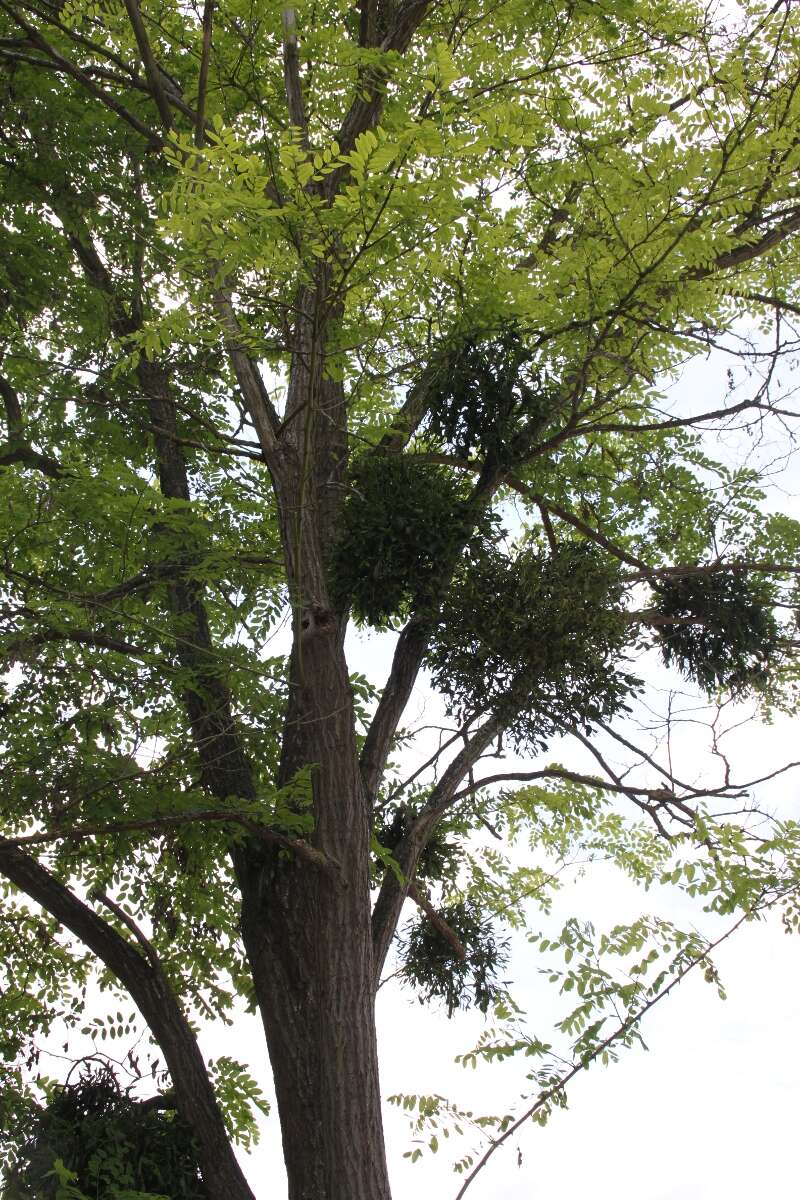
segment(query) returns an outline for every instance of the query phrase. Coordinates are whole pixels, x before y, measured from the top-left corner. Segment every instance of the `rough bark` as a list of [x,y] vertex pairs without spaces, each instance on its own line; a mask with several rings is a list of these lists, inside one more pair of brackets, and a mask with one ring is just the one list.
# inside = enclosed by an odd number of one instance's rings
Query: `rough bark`
[[346,456],[345,401],[341,385],[323,377],[324,314],[320,290],[299,295],[297,342],[287,402],[283,466],[276,483],[293,610],[293,647],[290,664],[290,693],[278,783],[288,784],[300,769],[312,767],[313,844],[332,865],[322,870],[266,849],[251,859],[243,883],[242,928],[274,1075],[291,1200],[388,1200],[390,1193],[384,1152],[373,1001],[369,879],[369,812],[358,767],[353,700],[343,648],[343,621],[330,605],[324,561],[341,499]]

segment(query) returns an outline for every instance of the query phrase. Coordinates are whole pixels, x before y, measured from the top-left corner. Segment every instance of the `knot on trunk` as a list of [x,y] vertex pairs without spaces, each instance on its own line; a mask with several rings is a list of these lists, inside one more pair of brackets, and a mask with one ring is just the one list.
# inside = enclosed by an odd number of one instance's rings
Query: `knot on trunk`
[[336,630],[336,617],[332,610],[316,605],[303,610],[300,621],[301,637],[305,640],[320,635],[328,634]]

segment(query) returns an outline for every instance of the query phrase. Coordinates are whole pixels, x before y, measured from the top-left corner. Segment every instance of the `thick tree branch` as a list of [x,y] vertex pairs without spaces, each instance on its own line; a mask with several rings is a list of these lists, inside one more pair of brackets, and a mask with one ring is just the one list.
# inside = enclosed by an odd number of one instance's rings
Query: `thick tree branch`
[[239,323],[229,293],[220,287],[214,295],[214,304],[224,333],[226,348],[246,406],[254,426],[265,460],[275,468],[278,460],[278,435],[280,420],[261,377],[258,367],[244,347]]
[[390,673],[368,731],[361,753],[361,767],[364,784],[368,797],[373,798],[376,794],[385,768],[390,746],[410,697],[423,660],[429,634],[428,628],[417,621],[411,621],[400,633],[393,657]]
[[213,24],[214,0],[204,0],[202,23],[202,29],[203,33],[201,59],[198,82],[197,112],[195,126],[195,144],[201,149],[205,139],[205,115]]
[[138,0],[124,0],[125,6],[141,57],[149,87],[165,129],[169,131],[173,125],[172,110],[163,85],[163,75],[154,58],[139,6]]
[[[349,153],[360,134],[374,127],[378,122],[383,108],[387,78],[386,70],[375,69],[359,79],[359,95],[353,102],[342,124],[336,139],[343,153]],[[392,51],[402,54],[407,50],[414,34],[433,5],[435,0],[401,0],[391,19],[391,24],[380,44],[380,49],[385,52]],[[326,188],[327,194],[333,194],[344,173],[342,170],[330,174]]]
[[16,463],[30,467],[53,479],[62,478],[66,473],[60,463],[50,456],[38,452],[24,440],[24,423],[21,405],[18,394],[6,378],[0,373],[0,396],[5,410],[7,430],[7,439],[5,444],[0,446],[0,466],[11,465]]
[[72,77],[90,94],[118,116],[143,137],[149,146],[160,149],[165,145],[164,139],[122,104],[110,93],[98,86],[88,74],[65,58],[44,38],[42,34],[4,0],[0,0],[0,10],[4,11],[15,23],[27,33],[32,45],[48,56],[64,73]]
[[454,802],[459,785],[501,730],[500,722],[495,718],[489,718],[469,739],[445,770],[426,803],[413,821],[406,835],[392,852],[399,867],[402,883],[394,871],[386,870],[373,911],[372,920],[374,962],[374,987],[378,987],[387,953],[397,925],[405,898],[409,893],[409,886],[413,881],[420,855],[438,822]]
[[710,266],[694,268],[684,274],[683,278],[689,280],[702,280],[722,271],[743,265],[763,256],[783,243],[792,234],[800,230],[800,210],[792,213],[753,242],[740,245],[718,256]]
[[400,452],[406,446],[427,414],[429,403],[429,393],[431,380],[440,372],[441,368],[438,364],[426,370],[408,390],[405,401],[393,416],[391,428],[382,436],[377,448],[379,451]]
[[12,448],[0,446],[0,467],[17,464],[31,468],[52,479],[62,479],[66,473],[57,460],[36,451],[30,446],[26,444],[17,444]]
[[372,48],[376,43],[377,11],[377,0],[359,0],[359,45],[363,48]]
[[126,819],[107,823],[79,825],[71,828],[61,828],[5,839],[7,844],[19,847],[52,844],[58,842],[76,842],[91,838],[136,832],[155,833],[188,825],[205,823],[237,825],[250,833],[255,839],[291,852],[312,865],[328,869],[333,865],[330,859],[308,843],[276,831],[256,820],[252,814],[231,809],[202,809],[197,811],[162,815],[138,819]]
[[230,1145],[211,1082],[191,1028],[158,964],[151,961],[34,859],[6,841],[0,839],[0,873],[63,925],[104,964],[130,994],[163,1052],[175,1089],[176,1107],[195,1133],[203,1178],[214,1200],[254,1200]]
[[65,630],[50,629],[28,635],[22,634],[6,646],[3,656],[3,662],[10,663],[20,660],[29,648],[33,648],[52,643],[68,642],[130,656],[143,657],[154,652],[123,639],[113,637],[97,631],[79,629]]
[[291,123],[302,132],[304,143],[307,143],[307,120],[303,98],[299,68],[296,11],[292,6],[282,9],[284,83],[288,110]]

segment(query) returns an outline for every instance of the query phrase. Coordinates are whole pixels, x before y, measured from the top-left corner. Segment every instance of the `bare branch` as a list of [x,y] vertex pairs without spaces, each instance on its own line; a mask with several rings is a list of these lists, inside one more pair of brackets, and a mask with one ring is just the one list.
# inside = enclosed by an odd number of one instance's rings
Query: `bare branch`
[[136,39],[149,87],[165,129],[169,130],[173,126],[172,110],[163,85],[163,75],[154,58],[137,0],[124,0],[126,10]]
[[155,948],[131,916],[119,905],[115,902],[100,888],[95,888],[90,892],[90,897],[97,900],[113,914],[132,933],[155,972],[161,974],[161,965]]
[[646,432],[654,432],[691,426],[715,420],[726,420],[743,412],[754,411],[793,418],[800,414],[779,409],[755,399],[743,401],[731,407],[725,407],[682,418],[670,418],[660,421],[645,423],[616,423],[604,422],[576,426],[573,432],[573,436],[589,433],[596,434],[610,432],[636,435]]
[[555,767],[528,772],[514,772],[498,774],[480,779],[468,787],[457,792],[452,799],[453,804],[495,783],[520,782],[531,782],[541,779],[551,779],[567,781],[591,788],[628,796],[633,799],[641,797],[661,805],[672,801],[716,797],[743,796],[745,786],[725,785],[717,789],[690,789],[689,795],[678,797],[669,789],[636,787],[624,784],[620,781],[612,782],[597,777]]
[[197,112],[195,128],[195,144],[201,148],[205,139],[205,114],[213,22],[214,0],[205,0],[203,9],[202,26],[203,35],[201,61],[198,82]]

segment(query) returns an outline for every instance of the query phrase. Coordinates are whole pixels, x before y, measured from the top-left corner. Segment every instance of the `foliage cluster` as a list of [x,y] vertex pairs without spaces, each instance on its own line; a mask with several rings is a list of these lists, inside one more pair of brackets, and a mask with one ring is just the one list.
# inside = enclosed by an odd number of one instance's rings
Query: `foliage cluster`
[[769,587],[742,572],[717,571],[666,580],[656,586],[657,610],[665,622],[661,637],[661,649],[666,663],[677,666],[686,677],[694,679],[707,693],[722,687],[736,695],[766,683],[770,669],[780,654],[780,630],[772,610],[774,598]]
[[557,729],[576,725],[585,728],[620,711],[637,681],[617,665],[626,641],[627,624],[622,609],[623,586],[617,564],[588,543],[566,543],[556,551],[523,550],[512,558],[485,541],[471,545],[445,602],[432,638],[428,658],[434,684],[443,695],[449,710],[463,719],[487,709],[499,718],[517,743],[541,747]]
[[59,1195],[59,1176],[72,1178],[73,1195],[106,1200],[127,1200],[134,1195],[164,1197],[168,1200],[209,1200],[200,1177],[193,1135],[176,1113],[138,1102],[123,1091],[116,1076],[108,1064],[85,1065],[77,1079],[55,1089],[47,1103],[39,1108],[1,1193],[3,1200],[51,1200]]
[[527,380],[523,369],[530,366],[535,354],[517,328],[507,322],[498,336],[471,336],[465,338],[445,356],[436,371],[430,392],[428,426],[431,434],[464,458],[477,454],[507,466],[514,458],[514,438],[524,418],[528,427],[540,428],[556,415],[559,407],[558,390],[529,370]]
[[361,455],[352,466],[349,493],[343,507],[341,533],[333,552],[331,566],[334,596],[341,607],[351,606],[356,619],[378,628],[385,628],[408,613],[410,605],[424,603],[441,569],[441,563],[463,535],[459,513],[463,506],[464,489],[450,471],[410,455],[372,452]]
[[441,909],[441,916],[461,943],[466,953],[463,959],[456,954],[452,945],[432,923],[423,917],[411,923],[400,938],[399,951],[402,962],[402,977],[416,988],[421,1003],[441,998],[450,1017],[456,1009],[475,1006],[484,1013],[504,996],[505,988],[499,976],[505,967],[509,957],[509,939],[499,936],[492,918],[477,900],[468,898],[450,903]]

